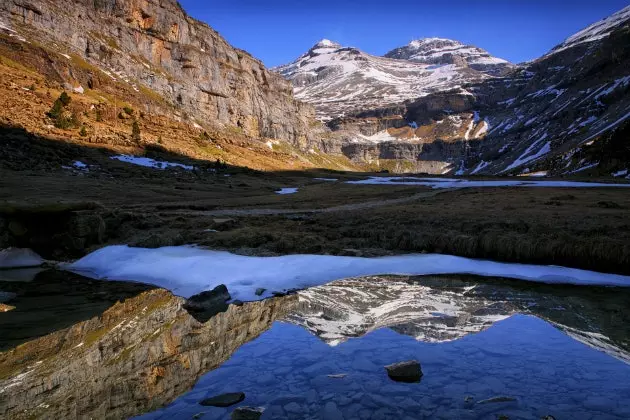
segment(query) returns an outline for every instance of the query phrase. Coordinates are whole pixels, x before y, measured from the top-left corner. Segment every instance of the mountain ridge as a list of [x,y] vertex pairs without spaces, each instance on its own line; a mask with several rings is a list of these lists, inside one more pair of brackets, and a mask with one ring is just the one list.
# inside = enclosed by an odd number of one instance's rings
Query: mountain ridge
[[[599,143],[594,141],[612,133],[630,117],[630,100],[627,94],[630,76],[626,69],[630,56],[627,46],[630,6],[577,32],[543,56],[529,62],[515,65],[491,56],[482,49],[444,38],[428,38],[411,41],[408,45],[391,50],[382,57],[371,56],[355,48],[349,50],[364,63],[363,68],[340,71],[330,70],[337,60],[344,60],[345,49],[325,50],[327,58],[314,64],[311,56],[304,55],[291,64],[274,69],[293,82],[296,97],[315,106],[318,116],[332,131],[336,151],[357,162],[365,162],[398,172],[421,172],[451,174],[491,174],[524,175],[531,173],[563,175],[584,171],[611,174],[623,173],[627,169],[630,153],[614,158],[606,151],[609,147],[622,148],[623,140],[613,136]],[[418,84],[397,88],[392,78],[366,84],[367,76],[382,58],[388,58],[406,67],[408,81],[413,80]],[[445,71],[445,78],[436,83],[419,75],[428,71]],[[304,74],[311,70],[311,79]]]

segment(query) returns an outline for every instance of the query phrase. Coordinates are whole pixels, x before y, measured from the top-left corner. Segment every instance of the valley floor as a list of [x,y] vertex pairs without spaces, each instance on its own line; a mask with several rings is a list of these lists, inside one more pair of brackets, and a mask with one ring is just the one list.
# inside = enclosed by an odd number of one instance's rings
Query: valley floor
[[[193,244],[249,255],[272,255],[301,253],[370,256],[410,253],[439,253],[512,262],[561,265],[605,272],[628,274],[630,263],[630,188],[528,188],[516,187],[437,189],[412,185],[355,185],[344,181],[367,178],[368,174],[321,171],[299,172],[257,172],[235,167],[212,167],[193,171],[147,168],[113,160],[97,151],[89,150],[83,158],[87,166],[24,171],[0,168],[0,222],[9,227],[0,239],[0,244],[32,248],[47,258],[62,260],[75,259],[106,245],[119,244],[147,247]],[[295,194],[277,194],[283,188],[298,188]]]

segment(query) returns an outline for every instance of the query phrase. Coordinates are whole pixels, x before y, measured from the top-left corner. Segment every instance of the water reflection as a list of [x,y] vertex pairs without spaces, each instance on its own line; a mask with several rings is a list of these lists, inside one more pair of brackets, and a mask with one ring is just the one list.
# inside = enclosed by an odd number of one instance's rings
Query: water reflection
[[[288,296],[234,306],[201,324],[183,309],[184,300],[160,289],[144,288],[124,297],[125,287],[73,277],[58,279],[59,289],[40,281],[23,300],[14,301],[15,311],[37,314],[35,302],[42,302],[53,290],[64,290],[76,305],[99,288],[110,287],[108,296],[127,299],[98,314],[84,315],[71,326],[18,346],[4,331],[17,330],[20,318],[10,312],[0,315],[0,344],[13,349],[0,354],[0,418],[59,418],[72,417],[123,418],[155,410],[146,418],[229,418],[233,408],[202,408],[200,400],[225,392],[246,392],[244,405],[266,407],[262,418],[495,418],[500,414],[514,418],[539,418],[550,414],[557,418],[625,418],[630,417],[630,366],[622,361],[629,361],[630,295],[626,289],[556,286],[465,276],[394,277],[384,276],[343,280]],[[383,366],[409,358],[421,361],[424,373],[421,384],[398,384],[388,379]],[[49,300],[47,312],[62,313],[68,301],[59,294]],[[497,396],[507,397],[498,402],[482,402]],[[44,316],[42,324],[53,322]]]

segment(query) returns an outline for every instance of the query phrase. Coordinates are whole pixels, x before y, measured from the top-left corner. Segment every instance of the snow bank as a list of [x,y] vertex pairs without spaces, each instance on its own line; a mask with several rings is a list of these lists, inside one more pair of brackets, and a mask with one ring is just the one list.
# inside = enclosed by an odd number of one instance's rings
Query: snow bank
[[14,268],[35,267],[42,265],[45,261],[41,257],[30,249],[8,248],[9,249],[0,250],[0,269]]
[[298,192],[298,188],[283,188],[280,190],[276,191],[276,194],[284,195],[297,193]]
[[195,168],[193,166],[170,162],[164,161],[157,161],[153,159],[144,157],[140,157],[129,155],[117,155],[110,158],[116,160],[140,166],[149,167],[159,169],[164,169],[170,167],[178,167],[187,170],[192,170]]
[[543,266],[501,263],[435,254],[411,255],[377,258],[369,258],[311,255],[293,255],[277,257],[251,257],[187,246],[155,249],[133,248],[125,246],[111,246],[99,250],[64,268],[92,278],[138,281],[152,284],[168,289],[181,296],[188,297],[225,283],[234,299],[255,300],[262,298],[254,294],[258,287],[268,290],[262,297],[270,296],[270,292],[321,285],[341,278],[385,274],[412,275],[443,274],[469,274],[504,277],[546,283],[563,283],[581,285],[622,286],[630,287],[630,277],[554,266]]
[[367,179],[356,181],[347,181],[348,184],[389,185],[416,185],[427,186],[435,189],[440,188],[468,188],[491,187],[572,187],[576,188],[597,187],[617,187],[621,188],[626,187],[630,188],[630,184],[597,183],[569,181],[555,181],[547,180],[543,181],[525,180],[477,180],[473,181],[465,179],[433,178],[401,177],[371,177]]

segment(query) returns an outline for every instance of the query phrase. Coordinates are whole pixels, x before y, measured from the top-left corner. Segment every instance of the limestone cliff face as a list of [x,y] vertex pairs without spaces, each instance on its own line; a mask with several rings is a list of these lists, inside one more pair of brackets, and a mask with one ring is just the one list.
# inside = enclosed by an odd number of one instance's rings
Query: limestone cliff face
[[[306,145],[309,122],[314,114],[312,108],[293,99],[292,86],[278,75],[268,71],[261,62],[244,51],[232,47],[212,28],[188,16],[176,0],[2,0],[0,4],[0,21],[29,41],[34,41],[68,56],[77,55],[102,71],[94,77],[109,77],[126,82],[136,90],[147,88],[163,96],[166,100],[201,124],[236,128],[251,136],[282,139],[302,146]],[[89,84],[90,80],[78,81]]]
[[161,407],[190,389],[202,375],[227,360],[237,348],[258,336],[295,304],[298,296],[288,296],[234,306],[203,323],[197,321],[183,309],[184,299],[173,296],[170,292],[159,289],[146,292],[113,306],[100,316],[19,346],[14,349],[0,354],[0,418],[125,418]]

